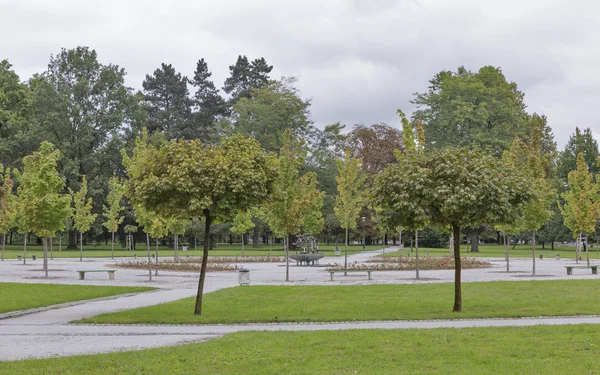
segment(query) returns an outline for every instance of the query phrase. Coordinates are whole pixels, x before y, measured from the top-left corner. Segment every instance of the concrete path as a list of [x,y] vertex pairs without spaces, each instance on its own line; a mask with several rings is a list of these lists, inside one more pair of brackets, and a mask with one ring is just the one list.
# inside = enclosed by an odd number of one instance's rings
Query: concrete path
[[[198,272],[174,272],[162,271],[149,282],[147,272],[142,270],[118,269],[115,280],[108,280],[105,274],[92,274],[84,280],[78,280],[76,269],[96,269],[103,266],[112,267],[119,262],[108,259],[86,259],[83,263],[76,259],[56,259],[50,262],[50,279],[41,278],[41,260],[32,261],[26,266],[11,260],[0,262],[0,282],[20,282],[65,284],[153,286],[160,290],[133,295],[120,296],[85,302],[79,302],[56,309],[51,308],[31,314],[0,320],[0,361],[73,355],[149,348],[201,341],[233,332],[253,330],[287,330],[291,331],[361,329],[401,329],[418,328],[551,325],[564,324],[600,324],[600,317],[576,317],[509,319],[487,319],[435,321],[400,321],[337,323],[281,324],[151,326],[135,325],[69,325],[68,322],[101,314],[163,303],[196,295]],[[284,283],[285,267],[279,263],[250,263],[243,266],[251,270],[251,285],[354,285],[446,282],[453,282],[453,270],[421,271],[421,280],[415,280],[415,271],[374,272],[370,281],[362,274],[337,278],[334,282],[329,281],[329,274],[321,267],[290,267],[291,283]],[[600,277],[587,270],[577,270],[575,275],[567,277],[564,266],[575,263],[570,260],[547,259],[536,262],[537,276],[531,276],[531,259],[511,259],[511,273],[505,272],[506,262],[501,259],[491,259],[493,268],[463,270],[463,282],[510,280],[585,279]],[[233,272],[208,273],[204,292],[237,286],[237,273]],[[363,263],[382,250],[349,255],[349,263]],[[322,258],[321,265],[343,262],[343,256]]]

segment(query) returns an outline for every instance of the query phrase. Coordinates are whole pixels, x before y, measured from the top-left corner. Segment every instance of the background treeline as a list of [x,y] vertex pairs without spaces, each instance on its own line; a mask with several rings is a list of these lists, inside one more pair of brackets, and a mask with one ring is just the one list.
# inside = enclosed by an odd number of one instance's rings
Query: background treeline
[[[23,170],[23,158],[39,149],[42,141],[48,141],[62,152],[57,167],[66,184],[63,192],[78,192],[83,188],[84,175],[87,182],[87,196],[92,198],[91,214],[96,214],[89,230],[84,232],[83,241],[110,242],[111,233],[104,224],[103,207],[109,205],[109,186],[113,176],[125,179],[122,150],[131,155],[137,137],[147,128],[150,142],[155,144],[174,139],[197,139],[206,144],[219,144],[223,137],[235,134],[254,137],[265,150],[278,154],[284,145],[286,130],[302,141],[306,154],[301,173],[313,172],[324,195],[322,208],[323,226],[319,237],[322,242],[343,242],[344,232],[334,212],[335,197],[338,193],[336,160],[341,160],[347,148],[353,157],[361,159],[367,189],[373,182],[376,174],[395,161],[394,150],[404,150],[402,131],[386,124],[356,124],[350,127],[336,122],[321,129],[314,126],[310,113],[311,101],[303,97],[295,87],[296,79],[292,77],[271,77],[272,67],[264,58],[240,56],[229,68],[230,74],[221,85],[214,82],[207,62],[200,57],[192,74],[185,75],[170,64],[164,63],[146,76],[139,92],[125,85],[126,69],[100,60],[95,50],[85,47],[63,50],[50,57],[47,70],[36,74],[25,82],[17,75],[8,60],[0,61],[0,162],[10,170]],[[485,66],[475,73],[461,67],[454,71],[441,71],[430,80],[427,92],[415,94],[413,103],[417,108],[411,121],[422,121],[425,134],[425,150],[449,146],[479,146],[499,157],[509,149],[515,137],[528,141],[532,133],[531,123],[542,121],[542,152],[550,157],[544,165],[558,193],[552,206],[555,213],[536,235],[542,243],[572,240],[572,233],[564,225],[560,210],[560,193],[566,190],[568,173],[576,168],[577,154],[583,151],[589,171],[597,173],[598,146],[589,129],[576,129],[560,153],[544,115],[528,113],[517,84],[506,79],[500,68]],[[377,241],[397,241],[398,233],[386,235],[378,230],[375,215],[366,203],[349,235],[354,240],[365,238],[367,244]],[[420,245],[427,247],[448,247],[448,234],[443,229],[427,226],[420,233]],[[500,234],[492,227],[483,226],[464,230],[475,251],[480,238],[487,242],[500,242]],[[273,236],[268,224],[252,216],[254,226],[241,235],[255,245]],[[213,225],[215,241],[239,241],[240,230],[231,231],[232,222]],[[124,243],[125,226],[138,226],[133,210],[123,197],[124,219],[118,226],[118,238]],[[192,221],[177,233],[201,237],[202,223]],[[72,227],[65,233],[71,248],[76,248],[77,231]],[[15,228],[8,228],[8,241],[22,240]],[[531,233],[524,232],[514,235],[514,239],[531,240]],[[144,241],[145,233],[135,227],[137,240]],[[193,67],[176,67],[190,73]],[[19,184],[17,179],[12,190],[16,193]]]

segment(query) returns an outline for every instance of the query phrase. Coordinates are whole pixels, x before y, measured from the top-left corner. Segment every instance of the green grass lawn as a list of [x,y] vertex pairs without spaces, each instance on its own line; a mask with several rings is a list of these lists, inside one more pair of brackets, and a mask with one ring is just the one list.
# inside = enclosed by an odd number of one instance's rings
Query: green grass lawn
[[[491,244],[493,245],[479,245],[480,253],[467,252],[466,244],[461,246],[461,255],[467,257],[489,257],[504,258],[504,247],[500,245]],[[554,251],[548,246],[543,250],[539,244],[536,247],[536,258],[542,255],[546,258],[554,258],[556,254],[560,254],[561,258],[571,259],[575,259],[575,247],[567,246],[555,246]],[[513,249],[509,246],[510,257],[528,258],[532,258],[532,249],[531,245],[518,245]],[[449,248],[419,248],[419,254],[422,256],[429,252],[429,256],[446,256],[450,255]],[[399,256],[400,254],[405,255],[410,252],[411,257],[415,255],[414,249],[412,253],[410,247],[405,247],[402,252],[386,252],[384,256],[389,257]],[[591,259],[600,259],[600,252],[596,252],[600,249],[599,247],[589,248],[589,255]],[[582,259],[585,259],[585,253],[582,253]]]
[[504,374],[599,374],[598,359],[600,352],[600,327],[595,325],[554,326],[412,330],[367,330],[296,332],[247,332],[232,334],[203,343],[147,350],[49,359],[3,362],[0,368],[0,374],[170,374],[326,374]]
[[[250,245],[245,246],[244,254],[247,256],[283,256],[284,252],[282,246],[277,244],[272,246],[272,251],[269,245],[262,245],[258,248],[254,248]],[[110,245],[89,245],[83,247],[83,258],[111,258],[111,250]],[[241,244],[220,244],[217,248],[209,252],[209,256],[242,256]],[[119,246],[115,246],[115,257],[147,257],[147,250],[144,244],[138,243],[134,252],[125,251]],[[63,248],[61,252],[55,245],[52,253],[54,258],[80,258],[79,250],[67,250]],[[23,256],[23,245],[11,245],[6,247],[5,252],[5,259],[17,259],[18,256]],[[35,245],[28,246],[27,251],[27,258],[30,260],[32,255],[36,255],[40,259],[43,255],[43,250],[41,246]],[[202,246],[198,245],[197,250],[193,250],[193,246],[184,252],[180,247],[179,252],[180,256],[202,256]],[[159,249],[159,257],[172,257],[175,251],[171,248],[161,246]],[[328,255],[334,255],[335,245],[319,245],[320,249]],[[353,245],[349,247],[349,255],[363,251],[361,245]],[[381,249],[381,245],[366,246],[366,250],[374,250]],[[151,254],[155,253],[154,244],[151,248]],[[343,246],[340,247],[343,255]]]
[[452,313],[454,285],[450,283],[405,285],[323,286],[256,286],[229,288],[204,295],[202,316],[193,315],[194,297],[159,305],[97,316],[80,322],[94,323],[197,324],[221,323],[278,322],[393,320],[517,317],[525,317],[600,314],[600,280],[571,280],[557,281],[542,280],[538,281],[519,281],[463,283],[463,313]]
[[63,285],[53,284],[35,284],[13,283],[0,283],[0,313],[42,307],[69,302],[136,292],[142,292],[156,289],[148,287],[129,287],[109,286],[111,287],[97,286]]

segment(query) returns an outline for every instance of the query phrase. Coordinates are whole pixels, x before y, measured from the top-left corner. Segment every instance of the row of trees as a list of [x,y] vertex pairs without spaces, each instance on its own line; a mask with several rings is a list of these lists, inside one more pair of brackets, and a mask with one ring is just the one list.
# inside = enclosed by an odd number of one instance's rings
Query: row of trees
[[[565,227],[568,175],[575,168],[579,152],[591,173],[597,172],[598,147],[589,130],[576,130],[563,152],[559,153],[544,115],[528,114],[517,84],[507,81],[499,68],[487,66],[474,73],[463,68],[438,73],[431,81],[427,92],[414,95],[417,108],[410,120],[401,113],[403,131],[384,124],[356,125],[344,135],[345,125],[336,123],[317,130],[310,118],[310,101],[302,98],[295,87],[295,78],[271,79],[271,67],[262,57],[252,61],[241,55],[232,67],[221,91],[215,86],[206,62],[200,58],[191,80],[166,63],[145,78],[139,93],[125,85],[125,69],[98,61],[96,52],[84,46],[52,55],[47,70],[22,83],[6,59],[0,65],[0,159],[9,170],[18,169],[25,175],[25,155],[32,154],[45,139],[61,150],[61,159],[56,161],[56,174],[64,185],[57,184],[57,195],[76,194],[79,213],[91,208],[79,221],[85,223],[70,231],[105,237],[136,224],[145,231],[149,251],[149,239],[165,237],[170,230],[176,240],[190,219],[196,233],[209,234],[203,245],[211,247],[210,232],[225,225],[234,233],[272,233],[284,240],[288,252],[291,244],[290,235],[306,232],[346,238],[359,226],[368,237],[407,231],[449,230],[454,225],[470,234],[476,251],[477,236],[485,230],[496,230],[515,236],[527,234],[533,239],[542,237],[550,241],[573,232]],[[510,181],[533,180],[531,196],[549,198],[530,200],[524,192],[518,200],[533,205],[526,209],[513,201],[515,207],[501,215],[488,213],[485,219],[441,221],[447,212],[435,212],[431,204],[442,198],[422,196],[396,203],[389,212],[366,192],[400,185],[396,172],[410,177],[397,189],[436,190],[431,170],[455,168],[463,167],[452,175],[464,188],[470,200],[484,193],[497,167],[520,174]],[[115,196],[114,178],[128,179],[129,200]],[[241,197],[245,177],[257,184],[258,195],[252,199]],[[162,185],[151,179],[141,188],[135,184],[147,177],[150,170],[153,179],[178,180]],[[464,149],[451,158],[447,146],[478,147],[470,154]],[[226,189],[205,197],[199,192],[214,185]],[[17,174],[14,188],[5,184],[4,190],[18,193],[22,183]],[[463,163],[468,155],[484,163],[477,166]],[[162,204],[148,198],[155,193],[171,202]],[[487,181],[477,180],[481,167],[488,171]],[[532,218],[508,219],[519,216],[516,212],[532,212]],[[497,191],[500,207],[505,207],[508,201]],[[473,200],[472,217],[477,217],[478,203]],[[101,219],[116,209],[115,220]],[[263,172],[248,170],[264,162]],[[236,179],[220,176],[236,170]],[[249,164],[233,167],[244,158]],[[75,235],[69,235],[71,246],[75,245]],[[441,155],[455,161],[441,162]],[[382,182],[389,173],[389,183]],[[173,191],[184,191],[181,197]]]

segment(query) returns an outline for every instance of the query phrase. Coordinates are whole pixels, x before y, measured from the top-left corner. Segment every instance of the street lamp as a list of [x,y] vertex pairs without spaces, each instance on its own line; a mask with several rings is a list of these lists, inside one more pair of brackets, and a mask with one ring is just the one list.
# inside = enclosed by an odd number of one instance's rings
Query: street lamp
[[366,217],[363,217],[361,218],[362,222],[362,230],[363,234],[362,245],[364,251],[365,249],[365,227]]

